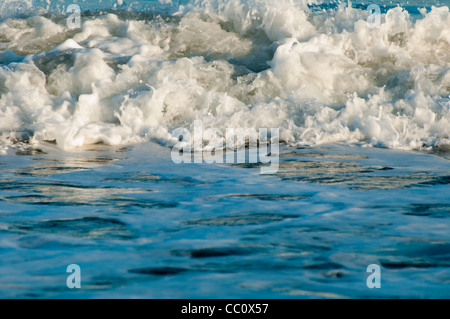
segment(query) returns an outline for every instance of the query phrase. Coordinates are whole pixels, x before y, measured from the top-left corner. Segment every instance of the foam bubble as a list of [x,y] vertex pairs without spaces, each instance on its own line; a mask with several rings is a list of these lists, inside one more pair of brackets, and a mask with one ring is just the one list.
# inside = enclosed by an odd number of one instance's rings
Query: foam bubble
[[136,143],[151,139],[170,144],[174,143],[170,131],[181,126],[190,128],[195,120],[202,120],[205,127],[216,127],[224,131],[227,127],[246,128],[279,127],[281,141],[298,144],[314,144],[330,142],[362,143],[376,146],[407,149],[450,143],[450,17],[448,7],[434,7],[419,20],[413,20],[408,12],[399,7],[391,9],[382,15],[380,28],[371,28],[367,22],[368,12],[341,5],[325,12],[313,12],[304,1],[239,0],[212,0],[183,5],[173,14],[158,17],[119,11],[84,19],[82,29],[68,30],[63,16],[36,16],[3,20],[0,24],[0,112],[1,145],[6,145],[11,133],[26,132],[34,142],[55,141],[59,147],[67,149],[93,143],[118,144]]

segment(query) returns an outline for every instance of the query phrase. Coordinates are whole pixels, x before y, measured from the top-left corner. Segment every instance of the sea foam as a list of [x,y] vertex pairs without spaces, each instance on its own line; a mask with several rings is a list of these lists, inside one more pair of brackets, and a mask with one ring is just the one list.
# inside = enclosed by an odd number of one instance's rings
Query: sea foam
[[295,144],[316,144],[333,142],[360,143],[364,145],[406,149],[413,149],[450,143],[450,15],[448,6],[433,7],[419,19],[412,18],[409,12],[398,6],[382,14],[380,28],[373,28],[367,21],[370,13],[362,7],[354,8],[341,4],[332,9],[313,10],[309,1],[241,0],[211,0],[189,2],[158,14],[154,12],[131,12],[126,10],[83,12],[81,29],[67,29],[65,15],[46,13],[3,19],[0,23],[0,127],[2,149],[18,140],[36,143],[51,141],[65,149],[96,143],[116,145],[155,140],[171,146],[176,142],[171,133],[177,127],[191,128],[195,120],[202,120],[205,127],[216,127],[224,131],[227,127],[256,128],[280,128],[280,141]]

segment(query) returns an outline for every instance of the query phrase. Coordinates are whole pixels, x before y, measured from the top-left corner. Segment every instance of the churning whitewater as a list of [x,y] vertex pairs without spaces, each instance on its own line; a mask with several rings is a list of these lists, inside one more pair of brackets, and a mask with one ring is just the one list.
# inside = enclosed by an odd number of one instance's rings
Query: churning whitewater
[[380,27],[373,27],[367,22],[370,12],[344,4],[317,11],[308,1],[268,0],[214,0],[183,4],[171,11],[151,12],[132,12],[125,10],[93,11],[83,12],[81,28],[69,29],[66,24],[67,16],[48,12],[4,19],[0,23],[0,151],[20,142],[35,143],[50,141],[65,149],[96,143],[115,145],[155,140],[165,145],[173,145],[172,129],[192,126],[195,120],[202,120],[205,127],[280,128],[280,140],[288,143],[310,145],[333,142],[357,143],[392,148],[412,149],[450,144],[450,16],[448,7],[434,7],[430,10],[421,9],[422,16],[416,19],[401,7],[392,8],[382,14]]

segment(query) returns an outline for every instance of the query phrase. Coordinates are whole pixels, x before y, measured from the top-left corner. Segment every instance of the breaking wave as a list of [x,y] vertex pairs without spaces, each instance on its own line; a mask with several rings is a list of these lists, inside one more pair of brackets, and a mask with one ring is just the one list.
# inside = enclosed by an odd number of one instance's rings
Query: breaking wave
[[269,0],[211,0],[187,2],[183,4],[161,5],[160,9],[142,10],[116,9],[83,11],[81,29],[69,29],[66,25],[67,16],[46,10],[0,19],[0,145],[4,146],[24,140],[34,143],[51,140],[64,150],[93,143],[116,144],[137,143],[152,139],[170,145],[175,142],[170,132],[177,127],[191,127],[195,120],[202,120],[205,127],[228,128],[280,128],[280,140],[287,143],[312,145],[333,142],[358,143],[383,147],[409,149],[450,144],[450,17],[448,5],[417,10],[422,16],[417,18],[402,7],[392,7],[383,11],[379,28],[371,28],[367,21],[370,14],[363,5],[352,7],[339,3],[333,6],[309,1]]

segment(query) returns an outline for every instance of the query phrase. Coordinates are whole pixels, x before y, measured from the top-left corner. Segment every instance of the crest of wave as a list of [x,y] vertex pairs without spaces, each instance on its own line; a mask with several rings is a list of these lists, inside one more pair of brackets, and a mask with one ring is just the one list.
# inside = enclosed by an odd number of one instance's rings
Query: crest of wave
[[[49,140],[66,149],[91,143],[124,144],[156,139],[163,143],[175,143],[170,131],[181,126],[190,128],[195,120],[202,120],[205,127],[228,128],[280,128],[282,141],[300,144],[313,144],[329,142],[363,142],[369,145],[399,148],[415,148],[448,143],[450,134],[450,36],[450,20],[448,7],[435,8],[415,23],[406,11],[396,8],[383,15],[380,28],[370,28],[366,21],[369,13],[341,5],[336,11],[312,14],[304,1],[237,0],[225,1],[213,0],[192,3],[180,7],[172,17],[148,20],[121,18],[120,13],[103,15],[84,22],[81,30],[68,32],[62,24],[43,17],[32,17],[0,24],[0,36],[10,39],[0,56],[9,50],[9,64],[0,70],[0,128],[4,138],[15,132],[27,132],[35,142]],[[30,47],[31,42],[36,52],[26,52]]]

